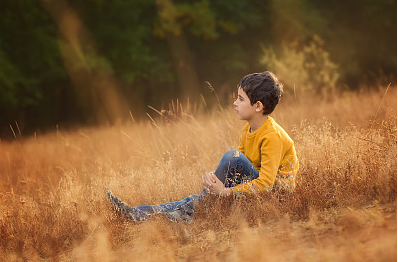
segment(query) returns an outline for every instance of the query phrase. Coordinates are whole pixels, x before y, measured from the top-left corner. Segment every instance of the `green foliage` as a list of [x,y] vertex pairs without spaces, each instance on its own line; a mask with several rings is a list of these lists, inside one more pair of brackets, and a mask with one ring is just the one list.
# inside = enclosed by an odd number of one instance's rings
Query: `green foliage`
[[[53,97],[54,93],[57,88],[61,86],[66,77],[60,57],[56,42],[55,33],[55,27],[40,6],[36,1],[28,1],[16,0],[14,1],[3,1],[2,5],[3,11],[0,17],[0,55],[0,110],[3,112],[0,121],[1,124],[7,121],[14,121],[15,113],[20,117],[29,118],[30,109],[39,107],[41,103],[49,97]],[[49,85],[53,89],[47,89]]]
[[17,80],[22,79],[18,70],[13,65],[6,57],[4,53],[0,49],[0,69],[1,67],[0,76],[0,86],[1,84],[0,93],[0,103],[4,108],[8,110],[16,108],[18,104],[17,93],[18,88],[19,84]]
[[319,12],[319,10],[308,0],[295,1],[297,0],[286,0],[282,1],[276,0],[270,0],[270,9],[271,23],[270,32],[274,38],[273,42],[277,47],[276,41],[280,42],[285,41],[289,42],[299,40],[307,40],[311,38],[314,33],[321,33],[317,30],[320,28],[324,29],[326,22]]
[[286,43],[282,44],[280,49],[276,50],[274,47],[263,48],[264,55],[261,58],[261,63],[271,71],[275,72],[276,74],[284,84],[286,91],[297,94],[302,94],[312,92],[326,96],[331,94],[335,89],[339,77],[337,65],[330,61],[329,53],[323,49],[323,42],[318,36],[314,36],[312,40],[308,44],[303,46],[298,44],[298,42]]
[[324,26],[317,28],[315,32],[325,40],[325,47],[331,55],[332,60],[340,65],[340,76],[344,84],[348,84],[353,89],[364,83],[373,84],[378,81],[380,74],[392,75],[392,79],[396,80],[397,62],[397,1],[391,0],[374,1],[370,0],[361,1],[357,0],[337,1],[324,1],[310,0],[309,3],[316,8],[318,13],[322,16],[325,22]]
[[155,26],[155,35],[163,38],[167,32],[177,35],[181,34],[183,29],[186,28],[192,35],[206,39],[213,39],[218,37],[218,33],[216,31],[216,24],[215,13],[210,8],[208,0],[202,0],[195,2],[183,2],[174,4],[170,1],[157,1],[158,6],[162,9],[159,12],[159,19],[156,19]]
[[[158,107],[179,96],[186,86],[179,86],[174,58],[170,51],[166,34],[183,35],[200,82],[197,92],[205,95],[209,92],[205,81],[209,81],[218,92],[221,101],[227,100],[230,93],[234,91],[239,78],[250,72],[267,70],[274,71],[284,82],[287,91],[305,92],[310,90],[325,95],[344,83],[354,89],[364,83],[371,84],[380,74],[391,75],[390,81],[396,81],[396,40],[397,36],[396,19],[396,0],[348,0],[344,1],[292,0],[281,1],[277,0],[196,0],[120,0],[116,1],[102,0],[65,0],[77,13],[78,17],[86,28],[90,39],[90,46],[84,46],[82,56],[86,67],[104,70],[118,80],[119,91],[130,103],[131,108],[138,111],[135,115],[143,113],[148,104]],[[11,121],[25,119],[26,125],[34,129],[46,125],[52,126],[63,121],[76,122],[76,114],[84,124],[89,121],[89,116],[75,113],[82,111],[64,65],[60,50],[66,46],[59,38],[58,28],[38,1],[4,0],[2,4],[3,11],[0,17],[0,107],[2,114],[0,121],[0,131],[6,129]]]
[[131,84],[135,83],[141,79],[146,79],[158,75],[160,81],[170,81],[170,76],[160,74],[165,68],[164,62],[167,58],[162,50],[155,48],[158,47],[163,48],[154,41],[152,25],[156,9],[155,5],[153,1],[133,1],[121,0],[116,3],[112,1],[98,1],[94,11],[90,2],[73,1],[76,7],[80,10],[81,18],[88,28],[95,40],[100,52],[110,63],[114,70],[126,83]]

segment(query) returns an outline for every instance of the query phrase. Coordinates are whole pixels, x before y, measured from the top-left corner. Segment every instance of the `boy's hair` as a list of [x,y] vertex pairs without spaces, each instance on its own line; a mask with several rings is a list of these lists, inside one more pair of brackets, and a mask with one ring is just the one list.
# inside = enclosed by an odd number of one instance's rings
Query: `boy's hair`
[[241,87],[246,94],[250,100],[251,105],[255,104],[258,100],[262,103],[264,107],[263,114],[269,114],[273,112],[275,108],[283,94],[283,85],[279,82],[277,78],[272,72],[267,71],[260,73],[255,73],[247,75],[242,78],[239,83],[238,88]]

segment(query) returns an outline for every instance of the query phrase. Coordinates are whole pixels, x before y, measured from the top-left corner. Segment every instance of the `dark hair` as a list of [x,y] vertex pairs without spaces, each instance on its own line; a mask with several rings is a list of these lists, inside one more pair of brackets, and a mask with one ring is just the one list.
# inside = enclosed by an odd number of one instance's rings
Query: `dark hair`
[[267,71],[260,73],[255,73],[247,75],[242,78],[239,83],[238,88],[241,87],[246,94],[250,100],[251,105],[255,104],[258,100],[262,103],[264,107],[263,114],[269,114],[273,112],[275,108],[283,94],[283,85],[279,82],[277,78],[272,72]]

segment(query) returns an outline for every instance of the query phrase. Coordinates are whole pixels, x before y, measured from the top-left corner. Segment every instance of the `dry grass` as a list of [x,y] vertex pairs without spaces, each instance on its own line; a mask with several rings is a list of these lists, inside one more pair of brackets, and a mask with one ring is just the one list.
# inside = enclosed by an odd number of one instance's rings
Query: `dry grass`
[[201,190],[200,178],[204,171],[214,170],[220,158],[225,151],[236,147],[242,125],[231,108],[216,110],[206,114],[171,111],[167,117],[156,116],[151,120],[95,129],[82,129],[71,132],[62,131],[36,137],[19,138],[13,142],[0,141],[0,170],[2,177],[0,184],[0,260],[10,261],[39,260],[78,261],[171,261],[179,260],[234,261],[395,261],[397,256],[396,197],[397,160],[396,135],[396,88],[391,88],[382,101],[384,91],[358,94],[347,94],[328,103],[316,100],[284,101],[273,115],[295,140],[301,166],[298,188],[293,195],[260,195],[243,197],[236,200],[210,196],[197,207],[193,224],[172,223],[160,215],[141,223],[132,223],[115,213],[105,197],[104,188],[109,187],[117,195],[133,206],[177,200]]

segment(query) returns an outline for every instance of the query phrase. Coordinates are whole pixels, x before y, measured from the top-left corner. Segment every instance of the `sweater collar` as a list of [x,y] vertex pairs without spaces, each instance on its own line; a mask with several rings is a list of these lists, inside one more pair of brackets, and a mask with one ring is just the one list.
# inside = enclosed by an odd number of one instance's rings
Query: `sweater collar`
[[253,136],[257,134],[257,133],[261,133],[265,130],[266,130],[269,125],[273,122],[273,118],[269,116],[268,117],[256,131],[252,132],[251,133],[251,128],[249,124],[249,126],[248,135]]

